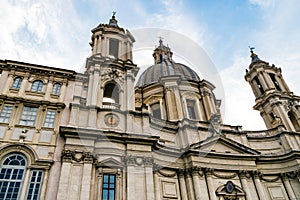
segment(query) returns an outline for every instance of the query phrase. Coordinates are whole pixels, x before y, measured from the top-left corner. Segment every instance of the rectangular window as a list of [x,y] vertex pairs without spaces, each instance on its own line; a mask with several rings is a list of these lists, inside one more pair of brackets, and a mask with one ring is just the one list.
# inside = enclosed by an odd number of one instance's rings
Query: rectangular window
[[161,114],[160,103],[156,103],[154,104],[153,104],[150,106],[152,114],[153,117],[159,119],[161,119]]
[[26,200],[35,200],[39,199],[40,192],[42,184],[43,172],[42,170],[32,170],[30,179],[30,183],[28,187],[27,194]]
[[53,128],[54,126],[55,119],[56,115],[56,111],[52,110],[48,110],[46,114],[46,115],[44,123],[44,127],[46,127]]
[[187,102],[188,118],[191,119],[196,119],[195,105],[195,101],[191,100],[189,100],[185,101]]
[[109,174],[104,174],[103,176],[102,193],[102,200],[115,200],[115,175]]
[[4,105],[2,108],[0,115],[0,122],[7,123],[8,123],[13,109],[13,106],[9,105]]
[[111,55],[115,57],[116,58],[118,57],[119,45],[119,40],[115,39],[111,39],[113,38],[109,39],[109,55]]
[[19,124],[22,125],[33,126],[35,123],[36,118],[37,114],[38,108],[32,107],[24,107],[22,113]]

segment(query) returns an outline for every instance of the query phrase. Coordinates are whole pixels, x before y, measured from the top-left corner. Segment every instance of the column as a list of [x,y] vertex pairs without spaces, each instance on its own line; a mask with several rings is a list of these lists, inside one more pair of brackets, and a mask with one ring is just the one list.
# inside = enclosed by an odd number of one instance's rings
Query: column
[[246,171],[242,171],[241,173],[240,171],[240,178],[242,186],[242,187],[246,193],[246,199],[248,200],[252,200],[252,197],[248,186],[247,179],[247,175],[248,175]]
[[71,163],[67,162],[63,162],[61,170],[61,174],[59,184],[58,192],[57,196],[57,200],[63,200],[68,199],[69,182],[69,178],[71,170]]
[[92,71],[93,66],[89,66],[89,71],[88,69],[89,75],[89,82],[88,86],[87,101],[87,106],[91,105],[91,101],[93,94],[93,81],[94,83],[93,76],[93,69]]
[[52,92],[53,84],[53,76],[51,76],[48,81],[47,86],[46,84],[45,97],[43,97],[47,100],[49,100],[51,92]]
[[181,97],[178,87],[174,87],[174,92],[176,104],[178,119],[182,119],[183,117],[183,111],[182,107],[183,108],[182,104]]
[[268,87],[264,78],[262,72],[258,72],[258,78],[265,92],[266,90],[267,88],[268,90]]
[[218,200],[216,199],[215,190],[213,185],[212,174],[212,169],[207,169],[206,173],[206,177],[207,181],[208,189],[210,200]]
[[115,199],[117,200],[121,200],[122,198],[121,199],[122,195],[122,177],[120,169],[118,169],[116,176],[116,190]]
[[154,188],[155,200],[160,200],[160,195],[159,182],[158,171],[154,171],[153,178],[154,176]]
[[168,88],[166,88],[165,91],[166,106],[167,118],[167,119],[171,120],[175,118],[176,118],[174,110],[172,104],[176,102],[172,102],[172,95],[173,95],[171,90]]
[[99,87],[100,70],[100,66],[99,64],[95,64],[95,67],[93,75],[93,84],[91,94],[92,92],[91,101],[91,105],[96,106],[97,102],[98,95],[97,95],[99,90],[98,85]]
[[187,173],[186,176],[187,190],[188,196],[189,198],[187,199],[191,200],[195,200],[195,198],[194,193],[192,180],[191,175],[190,173]]
[[[49,174],[49,169],[46,169],[44,175],[43,183],[41,189],[40,195],[40,199],[45,199],[46,193],[46,188],[48,184]],[[53,198],[53,193],[52,196]]]
[[10,88],[10,85],[13,81],[13,75],[11,71],[8,76],[7,81],[5,83],[3,90],[3,94],[7,94]]
[[66,93],[67,84],[67,80],[66,79],[63,81],[63,85],[62,83],[61,88],[59,96],[59,100],[57,100],[61,102],[64,101]]
[[290,200],[296,200],[296,197],[293,190],[288,177],[287,178],[287,174],[282,174],[281,177],[282,175],[282,179],[286,190]]
[[200,184],[198,173],[198,169],[196,168],[194,168],[192,172],[192,176],[194,189],[195,193],[195,198],[196,200],[200,200],[201,199],[201,195]]
[[267,199],[265,194],[264,191],[264,190],[259,177],[259,172],[255,171],[257,172],[254,172],[254,181],[259,197],[261,200]]
[[187,191],[185,180],[185,172],[184,170],[180,170],[179,172],[179,176],[178,174],[179,178],[180,189],[181,199],[184,200],[188,200]]
[[148,200],[154,200],[154,188],[153,171],[152,164],[151,162],[147,162],[147,160],[150,161],[150,158],[145,158],[144,170],[145,176],[146,198]]
[[267,85],[269,89],[274,88],[276,87],[273,85],[273,82],[270,77],[268,73],[264,73],[263,72],[262,77],[266,83],[266,85]]
[[21,84],[19,92],[19,96],[23,96],[25,92],[27,84],[28,84],[29,74],[30,73],[26,73],[26,77],[25,75],[24,77]]
[[206,113],[206,116],[208,120],[209,120],[211,116],[215,109],[212,107],[211,100],[211,96],[210,98],[211,94],[207,91],[204,91],[203,94],[203,102]]
[[90,195],[91,181],[92,163],[91,159],[86,161],[84,161],[83,170],[81,190],[80,199],[84,200],[86,199],[90,199]]

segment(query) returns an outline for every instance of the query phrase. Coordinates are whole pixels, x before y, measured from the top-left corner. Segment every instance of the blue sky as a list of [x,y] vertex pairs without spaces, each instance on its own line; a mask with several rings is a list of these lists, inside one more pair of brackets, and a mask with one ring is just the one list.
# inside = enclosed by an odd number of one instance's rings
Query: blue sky
[[[222,99],[222,112],[225,123],[235,125],[243,125],[244,129],[264,129],[263,122],[257,111],[251,111],[254,104],[254,96],[249,86],[244,79],[245,70],[250,62],[248,45],[255,46],[255,50],[259,57],[282,68],[284,77],[290,88],[296,94],[300,94],[299,82],[300,66],[300,3],[296,0],[200,0],[196,1],[172,0],[150,0],[146,1],[138,0],[52,0],[1,0],[0,19],[1,28],[0,35],[0,59],[8,59],[75,70],[79,71],[84,65],[85,59],[90,53],[89,43],[91,35],[90,30],[100,23],[107,23],[113,11],[117,12],[116,16],[120,26],[130,30],[149,28],[156,28],[173,31],[182,35],[194,42],[204,50],[213,63],[222,81],[222,90],[224,94],[219,93],[217,88],[217,97]],[[151,59],[151,49],[146,51],[149,58],[142,55],[134,60],[137,64],[144,65],[143,60]],[[172,41],[164,37],[164,42],[172,46]],[[157,44],[158,36],[153,39],[153,48]],[[135,46],[140,46],[138,39]],[[175,53],[180,51],[174,47]],[[199,68],[198,73],[204,73]],[[213,80],[208,80],[215,84]]]

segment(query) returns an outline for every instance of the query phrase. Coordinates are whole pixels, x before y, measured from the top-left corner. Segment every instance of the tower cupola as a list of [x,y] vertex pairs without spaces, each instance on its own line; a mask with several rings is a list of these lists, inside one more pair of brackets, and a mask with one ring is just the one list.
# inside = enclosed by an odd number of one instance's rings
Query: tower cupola
[[153,55],[155,64],[161,63],[165,60],[172,61],[172,57],[173,53],[169,47],[164,45],[161,37],[159,41],[159,46],[155,49]]
[[294,95],[289,89],[283,77],[282,78],[281,68],[275,67],[275,64],[270,65],[269,63],[262,60],[258,58],[257,54],[253,52],[254,47],[250,47],[251,58],[251,62],[248,69],[246,71],[245,79],[250,85],[256,98],[255,101],[254,109],[259,111],[268,129],[274,128],[282,124],[287,130],[292,131],[300,131],[300,115],[298,103],[300,101],[300,97]]
[[118,25],[118,22],[115,16],[116,12],[114,12],[108,24],[100,24],[95,28],[91,30],[92,34],[90,45],[92,48],[92,55],[100,55],[104,57],[108,57],[110,58],[124,60],[124,61],[128,60],[132,60],[132,50],[133,44],[135,40],[131,33],[127,30],[124,29]]

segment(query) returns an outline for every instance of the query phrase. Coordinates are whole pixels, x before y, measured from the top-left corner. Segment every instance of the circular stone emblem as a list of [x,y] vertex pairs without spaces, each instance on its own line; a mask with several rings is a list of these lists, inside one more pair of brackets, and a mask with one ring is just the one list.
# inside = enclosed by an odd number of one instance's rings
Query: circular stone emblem
[[105,114],[104,120],[106,125],[112,127],[116,127],[119,123],[119,117],[117,115],[111,114],[107,114],[106,116]]

